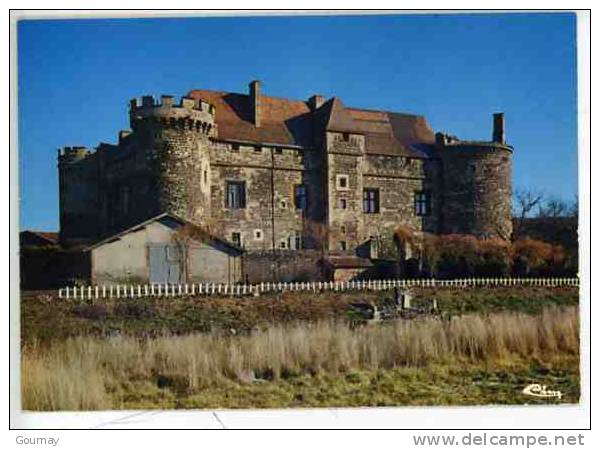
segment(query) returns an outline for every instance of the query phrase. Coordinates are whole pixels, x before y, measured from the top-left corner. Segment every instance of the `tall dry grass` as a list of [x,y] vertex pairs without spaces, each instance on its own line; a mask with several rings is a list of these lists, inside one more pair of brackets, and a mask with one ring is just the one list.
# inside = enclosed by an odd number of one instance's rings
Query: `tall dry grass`
[[579,354],[579,327],[577,307],[547,309],[537,316],[515,313],[504,313],[489,315],[466,315],[446,322],[431,318],[353,329],[342,323],[329,322],[276,326],[244,336],[222,336],[214,334],[197,334],[140,340],[132,338],[100,339],[88,337],[73,338],[44,349],[34,346],[24,347],[22,357],[22,401],[24,410],[91,410],[111,407],[111,393],[125,384],[135,382],[165,382],[170,387],[188,392],[233,381],[247,382],[259,377],[270,379],[308,372],[312,373],[325,372],[333,374],[353,369],[383,369],[404,366],[423,366],[430,363],[494,362],[509,358],[549,360],[557,356]]

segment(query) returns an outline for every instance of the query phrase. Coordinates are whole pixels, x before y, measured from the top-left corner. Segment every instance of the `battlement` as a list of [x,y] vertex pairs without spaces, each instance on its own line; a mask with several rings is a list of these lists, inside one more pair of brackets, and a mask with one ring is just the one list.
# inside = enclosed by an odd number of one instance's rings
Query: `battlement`
[[182,97],[179,104],[175,104],[174,97],[169,95],[162,95],[160,101],[155,100],[154,96],[145,96],[141,97],[141,101],[137,98],[130,100],[130,123],[133,130],[139,121],[151,120],[163,126],[167,126],[182,129],[194,130],[209,135],[213,135],[215,128],[215,109],[213,105],[200,99],[195,99],[187,97]]
[[84,159],[94,152],[93,151],[83,146],[66,146],[58,149],[58,159],[60,163],[72,163],[77,162]]

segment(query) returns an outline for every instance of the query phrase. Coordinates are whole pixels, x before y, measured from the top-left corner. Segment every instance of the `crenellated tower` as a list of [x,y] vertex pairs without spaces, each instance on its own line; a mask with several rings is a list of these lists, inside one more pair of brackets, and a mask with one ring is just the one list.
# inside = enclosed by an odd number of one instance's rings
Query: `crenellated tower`
[[203,100],[183,97],[177,105],[172,96],[163,95],[158,102],[151,96],[131,100],[129,114],[131,130],[120,131],[117,144],[100,143],[94,151],[82,146],[66,147],[59,150],[58,158],[60,202],[60,240],[66,245],[84,244],[125,229],[163,212],[170,212],[201,224],[204,217],[210,216],[210,198],[211,184],[209,138],[216,135],[215,108]]
[[156,201],[154,212],[170,212],[201,224],[204,217],[210,216],[210,189],[211,179],[209,153],[209,138],[215,135],[216,129],[214,118],[215,110],[212,105],[202,100],[183,97],[179,104],[175,104],[172,96],[163,95],[159,103],[151,96],[143,96],[140,103],[137,98],[130,101],[130,124],[133,134],[144,152],[145,159],[152,182],[151,195]]

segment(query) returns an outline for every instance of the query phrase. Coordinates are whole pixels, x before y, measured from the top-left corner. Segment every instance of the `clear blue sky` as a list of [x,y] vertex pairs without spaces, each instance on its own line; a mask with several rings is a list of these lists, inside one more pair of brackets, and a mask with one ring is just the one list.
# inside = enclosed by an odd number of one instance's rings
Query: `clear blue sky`
[[576,41],[574,14],[539,14],[431,15],[152,19],[23,21],[18,24],[19,124],[21,229],[58,230],[58,182],[55,151],[63,145],[96,146],[100,141],[115,142],[118,130],[126,128],[128,99],[145,94],[186,94],[192,87],[245,93],[250,79],[260,78],[266,95],[304,99],[315,93],[340,97],[347,106],[410,112],[425,115],[433,129],[472,139],[491,139],[492,112],[506,112],[508,142],[515,147],[513,175],[514,187],[538,189],[570,201],[577,192]]

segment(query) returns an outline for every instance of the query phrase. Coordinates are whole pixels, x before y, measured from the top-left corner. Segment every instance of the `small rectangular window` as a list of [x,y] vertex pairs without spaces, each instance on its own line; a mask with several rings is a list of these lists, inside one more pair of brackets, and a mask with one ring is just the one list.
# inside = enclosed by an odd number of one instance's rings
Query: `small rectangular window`
[[379,213],[379,189],[368,188],[363,190],[363,212],[372,214],[375,213]]
[[338,190],[347,190],[349,187],[349,176],[344,174],[338,174],[340,175],[336,175],[336,185]]
[[426,216],[430,214],[431,205],[430,202],[430,196],[429,192],[415,192],[414,197],[414,207],[415,215],[420,216]]
[[346,251],[347,249],[347,242],[345,241],[340,241],[340,248],[342,251]]
[[280,148],[275,148],[275,154],[282,154],[283,152],[284,151]]
[[241,233],[239,232],[233,232],[231,235],[231,239],[234,244],[241,247]]
[[235,181],[228,181],[226,187],[226,202],[227,208],[234,209],[238,209],[245,208],[246,204],[246,195],[245,182]]
[[339,209],[347,209],[347,200],[343,198],[340,198],[339,201]]
[[287,245],[288,249],[298,250],[302,249],[302,237],[300,232],[296,231],[292,235],[288,236],[288,240]]
[[303,210],[307,210],[307,193],[305,185],[296,185],[294,189],[294,202],[296,209]]
[[260,146],[254,146],[254,152],[255,152],[259,153],[262,152],[262,147]]
[[240,148],[239,144],[235,143],[234,142],[231,146],[231,151],[236,152],[238,152]]

